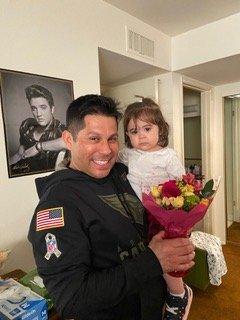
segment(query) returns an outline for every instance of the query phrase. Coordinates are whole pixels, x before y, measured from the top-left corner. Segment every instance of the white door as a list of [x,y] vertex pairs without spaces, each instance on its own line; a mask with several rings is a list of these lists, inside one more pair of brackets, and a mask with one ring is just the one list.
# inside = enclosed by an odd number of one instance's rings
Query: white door
[[233,99],[232,100],[232,109],[233,131],[233,198],[234,204],[233,217],[233,221],[240,222],[240,168],[240,98],[235,98]]
[[234,142],[233,117],[232,99],[228,98],[225,98],[224,105],[224,124],[225,146],[225,176],[226,204],[227,227],[230,227],[234,220],[234,205],[233,184],[233,171],[234,173],[233,164],[234,160],[233,151]]

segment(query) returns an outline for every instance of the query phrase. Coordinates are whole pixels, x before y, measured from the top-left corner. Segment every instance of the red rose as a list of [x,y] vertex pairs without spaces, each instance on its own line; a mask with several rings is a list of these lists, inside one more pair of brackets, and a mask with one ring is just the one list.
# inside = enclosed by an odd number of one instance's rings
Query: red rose
[[174,180],[170,180],[166,182],[162,185],[162,195],[169,198],[170,197],[176,197],[180,195],[181,193],[181,192],[178,187],[177,188],[176,181]]

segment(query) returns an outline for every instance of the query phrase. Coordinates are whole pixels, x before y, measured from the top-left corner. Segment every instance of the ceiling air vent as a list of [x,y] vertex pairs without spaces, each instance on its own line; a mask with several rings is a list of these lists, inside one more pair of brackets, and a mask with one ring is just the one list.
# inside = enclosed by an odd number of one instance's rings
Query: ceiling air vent
[[127,51],[137,54],[152,60],[154,59],[154,41],[128,28],[126,28],[127,32]]

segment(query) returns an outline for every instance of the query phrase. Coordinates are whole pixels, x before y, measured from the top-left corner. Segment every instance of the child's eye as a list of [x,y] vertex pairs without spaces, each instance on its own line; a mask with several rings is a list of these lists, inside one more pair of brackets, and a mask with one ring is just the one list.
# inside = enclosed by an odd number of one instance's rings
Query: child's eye
[[151,131],[151,127],[146,127],[145,130],[146,131],[148,132]]

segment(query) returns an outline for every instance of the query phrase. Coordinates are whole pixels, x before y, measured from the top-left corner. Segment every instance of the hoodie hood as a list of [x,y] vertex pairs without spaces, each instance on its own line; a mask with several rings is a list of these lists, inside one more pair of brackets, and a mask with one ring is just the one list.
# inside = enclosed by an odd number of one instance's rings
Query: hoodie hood
[[121,165],[119,164],[115,164],[115,165],[110,172],[108,176],[100,179],[95,178],[88,175],[80,171],[69,168],[64,168],[63,170],[55,171],[55,172],[48,176],[35,179],[35,181],[37,192],[40,199],[51,187],[52,187],[63,181],[67,181],[67,180],[71,181],[71,182],[75,180],[78,181],[93,181],[98,184],[104,184],[113,174],[114,169],[116,165]]

